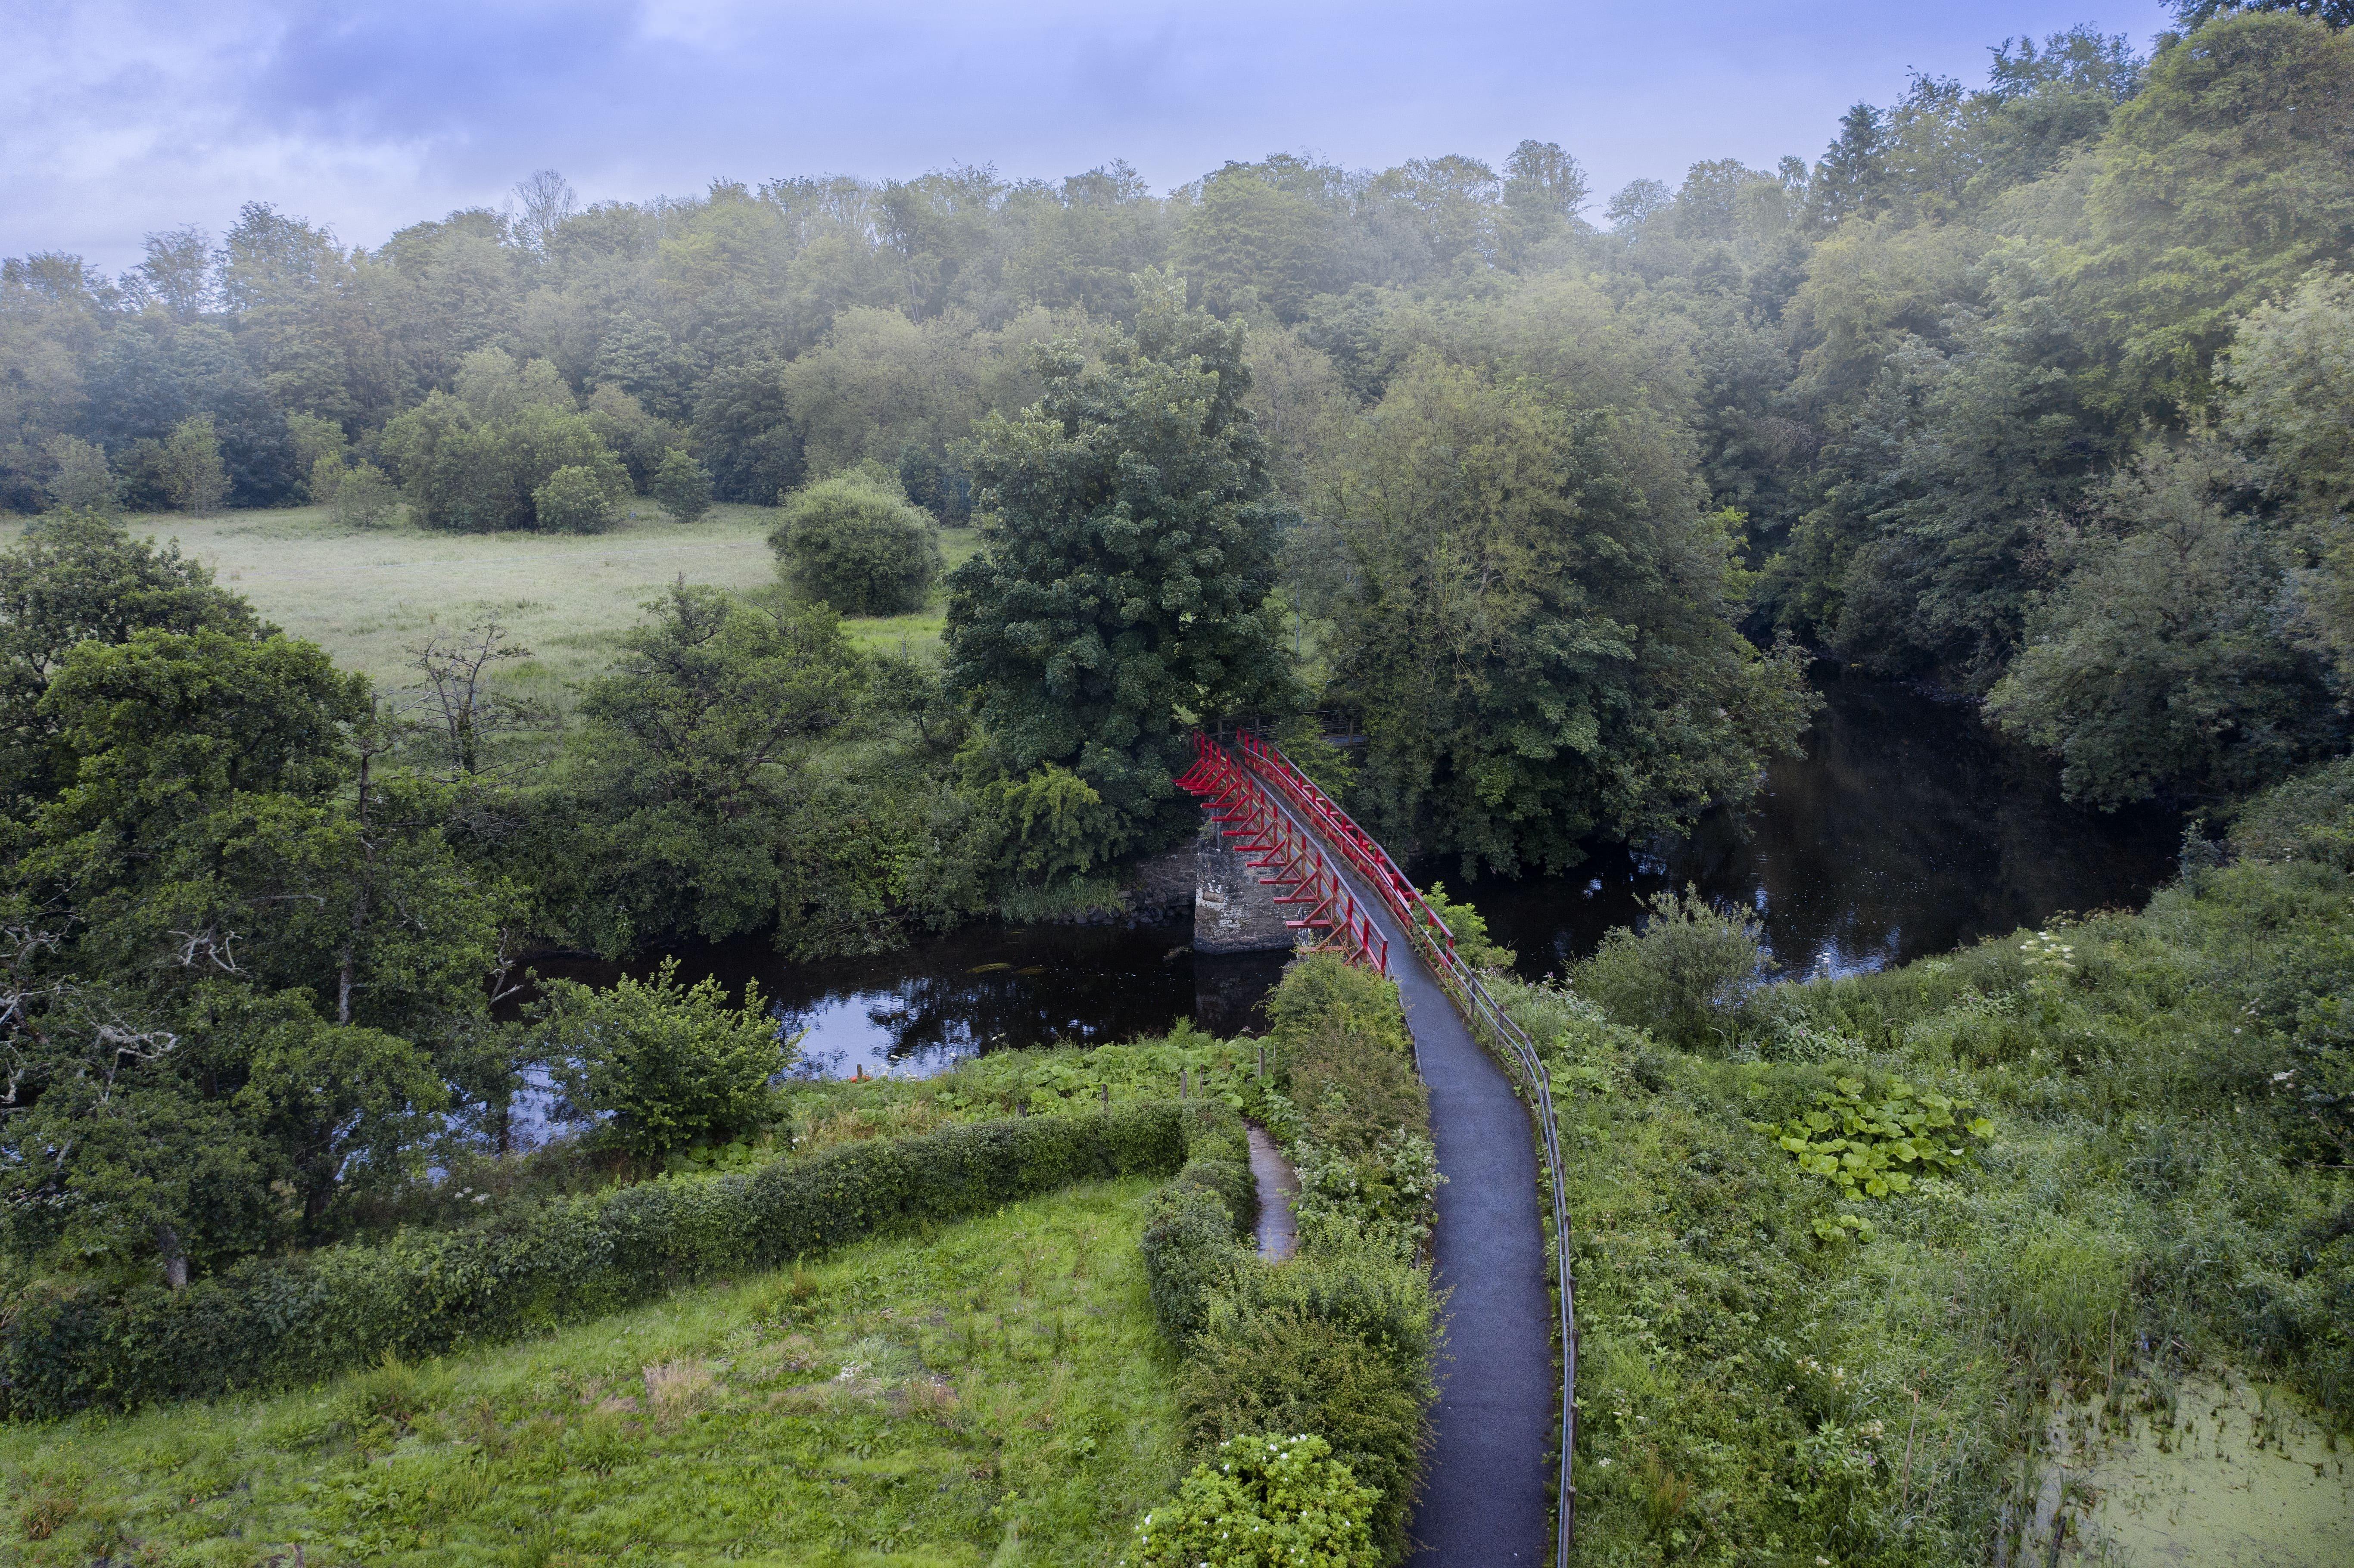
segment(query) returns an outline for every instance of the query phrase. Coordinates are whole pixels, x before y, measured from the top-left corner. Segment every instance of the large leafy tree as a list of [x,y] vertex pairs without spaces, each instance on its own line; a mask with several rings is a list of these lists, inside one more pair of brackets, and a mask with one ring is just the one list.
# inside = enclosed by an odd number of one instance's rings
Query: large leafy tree
[[1794,746],[1808,710],[1793,658],[1761,659],[1730,625],[1739,586],[1725,522],[1671,496],[1646,497],[1611,446],[1604,417],[1563,409],[1540,386],[1425,355],[1410,364],[1335,464],[1324,503],[1348,561],[1347,584],[1334,599],[1336,693],[1363,715],[1370,741],[1356,796],[1385,835],[1462,855],[1468,874],[1576,864],[1582,839],[1598,829],[1631,836],[1675,828],[1712,801],[1745,799],[1767,757]]
[[1181,282],[1142,279],[1135,329],[1110,336],[1102,364],[1089,367],[1070,344],[1041,352],[1045,397],[1021,415],[981,421],[971,458],[983,509],[996,515],[984,550],[952,575],[948,626],[950,683],[972,694],[986,737],[983,768],[1005,779],[1047,780],[1053,768],[1073,774],[1099,799],[1089,832],[1107,853],[1166,842],[1183,831],[1189,815],[1171,780],[1183,768],[1189,726],[1202,720],[1290,705],[1297,696],[1267,600],[1289,510],[1269,495],[1265,449],[1243,400],[1249,386],[1241,329],[1185,307]]

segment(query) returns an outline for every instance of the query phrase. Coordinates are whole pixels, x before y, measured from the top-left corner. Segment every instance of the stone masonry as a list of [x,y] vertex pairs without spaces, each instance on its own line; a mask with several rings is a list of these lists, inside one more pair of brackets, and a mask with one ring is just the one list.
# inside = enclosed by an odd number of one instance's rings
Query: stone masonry
[[1228,953],[1289,949],[1298,934],[1285,925],[1284,910],[1274,903],[1275,890],[1258,881],[1260,873],[1246,864],[1246,857],[1230,848],[1206,821],[1194,851],[1194,951],[1204,953]]

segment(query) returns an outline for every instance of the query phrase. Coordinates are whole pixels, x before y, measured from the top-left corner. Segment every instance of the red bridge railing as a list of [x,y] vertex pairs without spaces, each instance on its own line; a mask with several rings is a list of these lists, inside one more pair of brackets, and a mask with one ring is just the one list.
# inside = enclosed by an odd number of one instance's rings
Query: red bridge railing
[[1376,927],[1314,837],[1293,822],[1260,779],[1223,747],[1196,734],[1194,764],[1175,780],[1180,787],[1202,798],[1212,821],[1225,837],[1242,841],[1232,847],[1247,856],[1246,867],[1260,872],[1259,883],[1278,888],[1275,905],[1299,912],[1285,920],[1288,928],[1311,932],[1317,946],[1333,948],[1380,973],[1388,974],[1388,938]]
[[[1319,840],[1330,844],[1389,907],[1476,1034],[1517,1078],[1537,1124],[1550,1193],[1557,1281],[1558,1330],[1564,1370],[1561,1400],[1561,1444],[1557,1481],[1557,1566],[1567,1568],[1574,1536],[1575,1494],[1571,1469],[1575,1427],[1576,1331],[1574,1307],[1574,1261],[1561,1148],[1547,1068],[1532,1040],[1504,1012],[1474,969],[1456,953],[1454,934],[1392,857],[1311,779],[1259,735],[1246,727],[1235,736],[1240,765],[1225,747],[1197,733],[1195,765],[1178,783],[1200,794],[1199,779],[1261,780]],[[1386,938],[1382,938],[1381,959],[1373,966],[1387,974]]]

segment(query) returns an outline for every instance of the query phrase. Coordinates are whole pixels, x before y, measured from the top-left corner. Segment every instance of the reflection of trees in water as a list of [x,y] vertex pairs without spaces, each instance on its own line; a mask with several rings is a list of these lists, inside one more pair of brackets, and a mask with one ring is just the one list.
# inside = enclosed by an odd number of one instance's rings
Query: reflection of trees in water
[[2044,918],[2058,910],[2137,903],[2169,874],[2177,826],[2164,812],[2093,814],[2062,802],[2051,765],[1993,735],[1967,706],[1936,704],[1895,687],[1831,679],[1823,684],[1827,705],[1808,738],[1806,758],[1776,762],[1755,807],[1744,817],[1716,812],[1660,855],[1601,846],[1588,863],[1564,878],[1482,885],[1469,892],[1532,976],[1591,950],[1609,927],[1637,922],[1642,895],[1691,882],[1718,904],[1742,906],[1762,916],[1768,944],[1787,972],[1803,973],[1825,959],[1834,969],[1906,960]]
[[[934,972],[903,976],[883,994],[837,991],[816,1001],[864,1001],[867,1019],[889,1037],[888,1055],[894,1063],[935,1055],[949,1058],[1001,1047],[1088,1044],[1160,1032],[1193,1012],[1192,979],[1181,965],[1156,965],[1151,968],[1044,969],[1041,974]],[[789,1027],[801,1028],[815,1012],[814,1001],[800,1010],[782,1010]]]

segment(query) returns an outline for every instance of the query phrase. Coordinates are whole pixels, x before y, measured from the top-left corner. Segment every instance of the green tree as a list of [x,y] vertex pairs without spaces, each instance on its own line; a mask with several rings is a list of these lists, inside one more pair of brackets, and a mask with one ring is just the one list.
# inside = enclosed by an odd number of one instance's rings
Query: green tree
[[650,620],[626,635],[610,672],[588,683],[567,762],[566,821],[542,879],[547,899],[581,939],[609,953],[628,952],[663,934],[692,932],[715,939],[775,924],[796,847],[788,831],[804,789],[802,773],[820,739],[854,720],[865,670],[830,609],[738,602],[717,589],[680,584],[649,606]]
[[545,530],[577,533],[604,532],[615,521],[612,500],[595,471],[581,465],[567,465],[557,469],[532,493],[536,525]]
[[2070,260],[2068,277],[2079,309],[2102,334],[2113,366],[2102,393],[2121,423],[2149,414],[2169,418],[2206,408],[2214,396],[2211,365],[2242,316],[2265,299],[2281,297],[2316,266],[2338,266],[2354,245],[2354,162],[2345,152],[2354,135],[2354,37],[2305,17],[2269,12],[2234,15],[2214,22],[2154,58],[2143,90],[2115,111],[2086,200],[2091,238]]
[[707,513],[713,502],[713,482],[711,474],[683,449],[673,448],[663,458],[652,476],[650,491],[656,501],[675,521],[693,524]]
[[332,514],[337,524],[347,528],[364,529],[382,526],[392,521],[401,505],[399,491],[376,464],[364,461],[347,470],[339,470],[330,503]]
[[230,489],[211,414],[199,414],[183,420],[175,427],[164,449],[164,488],[169,503],[182,511],[206,512],[217,508]]
[[1184,764],[1188,724],[1239,712],[1284,710],[1300,700],[1281,651],[1279,619],[1267,603],[1288,510],[1269,498],[1264,449],[1246,410],[1242,329],[1185,309],[1180,284],[1143,280],[1136,329],[1112,337],[1103,366],[1090,371],[1068,347],[1041,354],[1046,397],[1017,418],[992,417],[979,424],[972,461],[983,508],[997,517],[982,552],[952,575],[948,630],[950,684],[976,696],[991,774],[1019,779],[1055,764],[1075,773],[1103,799],[1106,855],[1175,841],[1193,816],[1171,781]]
[[930,517],[875,477],[857,472],[805,486],[785,501],[782,519],[769,537],[783,577],[800,593],[845,614],[865,616],[907,613],[922,608],[941,562],[937,529]]
[[1762,659],[1730,624],[1740,586],[1725,518],[1642,501],[1602,417],[1564,411],[1531,380],[1487,375],[1426,353],[1413,361],[1332,461],[1320,504],[1347,555],[1346,586],[1330,607],[1333,695],[1363,715],[1369,739],[1353,797],[1378,832],[1461,855],[1467,871],[1576,864],[1583,839],[1598,829],[1632,836],[1673,829],[1712,801],[1745,800],[1768,757],[1794,747],[1810,707],[1794,654]]
[[1257,304],[1286,322],[1299,320],[1310,297],[1332,287],[1333,224],[1324,210],[1308,196],[1271,183],[1247,166],[1231,164],[1204,181],[1197,199],[1179,222],[1176,250],[1182,265],[1203,290],[1204,303],[1223,315]]
[[1572,987],[1601,1005],[1621,1024],[1654,1030],[1669,1042],[1689,1048],[1723,1047],[1724,1022],[1770,966],[1755,920],[1715,909],[1689,886],[1680,895],[1671,889],[1649,896],[1638,928],[1613,927],[1593,955],[1571,967]]
[[69,651],[86,641],[118,645],[143,630],[187,632],[207,627],[231,635],[257,636],[263,629],[244,599],[217,588],[208,568],[182,556],[175,542],[159,548],[152,540],[134,540],[118,520],[94,513],[64,511],[34,519],[0,558],[0,790],[44,796],[64,780],[48,772],[49,723],[37,713],[37,705]]
[[2200,454],[2159,451],[2112,485],[2106,507],[2116,533],[2096,535],[2077,546],[2081,566],[2031,619],[2027,646],[1988,699],[1988,713],[2006,729],[2059,756],[2068,798],[2109,808],[2166,791],[2209,799],[2231,798],[2274,781],[2298,763],[2343,746],[2349,731],[2345,711],[2332,702],[2320,662],[2280,636],[2276,622],[2283,577],[2279,546],[2250,520],[2225,513],[2217,495],[2234,476]]
[[654,1161],[696,1140],[717,1140],[755,1128],[767,1107],[769,1081],[790,1066],[794,1057],[762,1002],[757,981],[748,982],[741,1007],[727,1008],[726,989],[709,976],[684,989],[676,982],[677,959],[666,957],[651,980],[642,983],[624,976],[608,991],[561,980],[550,980],[536,1029],[570,1115],[580,1119],[610,1118],[613,1139],[639,1160]]
[[55,505],[62,510],[112,513],[119,500],[119,486],[102,448],[72,436],[60,436],[52,439],[46,449],[55,470],[47,488]]

